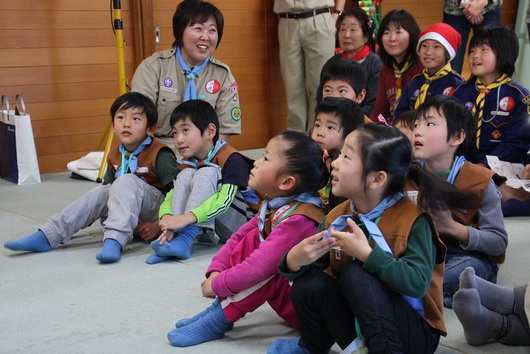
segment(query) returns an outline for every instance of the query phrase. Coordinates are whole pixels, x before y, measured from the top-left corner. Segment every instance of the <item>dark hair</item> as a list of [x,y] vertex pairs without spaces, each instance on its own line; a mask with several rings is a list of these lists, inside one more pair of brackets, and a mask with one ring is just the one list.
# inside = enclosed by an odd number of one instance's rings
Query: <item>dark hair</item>
[[419,187],[420,205],[427,209],[439,209],[442,204],[448,207],[464,208],[469,209],[476,207],[476,201],[466,192],[456,190],[452,185],[423,169],[413,158],[411,144],[407,137],[397,129],[388,126],[375,124],[365,124],[357,129],[358,137],[358,147],[363,168],[362,174],[364,181],[370,172],[385,171],[388,177],[388,185],[384,195],[392,195],[404,190],[407,180],[414,182]]
[[172,113],[170,119],[170,124],[172,128],[179,121],[189,119],[199,130],[202,135],[210,123],[214,124],[216,128],[216,132],[213,141],[215,145],[219,137],[219,122],[218,117],[213,107],[206,101],[197,99],[195,100],[188,100],[178,105]]
[[398,122],[409,129],[412,130],[414,129],[414,126],[417,115],[417,110],[413,109],[412,109],[402,113],[399,118],[400,119],[394,119],[393,123],[392,121],[392,126],[396,127]]
[[287,130],[281,132],[274,137],[284,142],[287,146],[282,152],[284,166],[281,172],[284,173],[295,175],[298,182],[292,192],[296,194],[316,191],[326,186],[329,178],[329,173],[323,158],[323,150],[316,142],[304,133]]
[[393,68],[395,60],[391,55],[386,52],[383,45],[382,38],[385,32],[392,23],[397,27],[401,28],[409,33],[410,43],[405,56],[405,60],[417,61],[418,57],[416,50],[418,42],[420,31],[419,27],[414,17],[406,10],[392,10],[382,19],[377,35],[377,42],[379,49],[379,55],[381,60],[386,67]]
[[110,108],[110,114],[112,123],[116,114],[119,109],[124,110],[130,108],[142,108],[147,118],[147,128],[151,128],[157,124],[158,116],[158,112],[152,100],[146,96],[140,93],[136,92],[128,92],[116,98]]
[[432,108],[436,109],[437,112],[444,117],[447,123],[448,134],[447,141],[461,133],[462,131],[466,134],[465,139],[459,146],[456,151],[456,155],[464,155],[467,151],[474,137],[476,128],[476,121],[471,111],[458,99],[452,96],[440,95],[436,95],[428,98],[418,109],[416,119],[424,118],[428,110]]
[[373,21],[364,10],[358,7],[354,7],[343,12],[338,18],[336,22],[337,36],[338,40],[338,34],[341,26],[346,17],[353,17],[357,19],[361,25],[361,27],[363,34],[367,39],[367,45],[371,47],[372,45],[374,34],[374,23]]
[[342,130],[344,140],[348,134],[360,126],[364,124],[364,113],[360,105],[349,99],[341,97],[326,97],[324,100],[317,104],[315,111],[315,117],[317,117],[320,113],[333,114],[340,120],[340,126]]
[[218,47],[222,39],[224,23],[224,18],[220,10],[214,5],[208,2],[200,0],[183,0],[177,7],[173,17],[173,33],[175,40],[173,44],[173,47],[177,46],[182,47],[182,40],[183,34],[186,28],[196,23],[203,23],[213,18],[217,26],[218,40],[216,49]]
[[368,71],[363,69],[361,65],[354,61],[349,59],[338,58],[331,58],[324,66],[322,70],[319,88],[317,90],[317,95],[316,99],[318,103],[322,101],[323,93],[322,93],[325,83],[331,80],[339,80],[347,82],[354,90],[357,96],[364,90],[366,89],[368,77]]
[[468,52],[468,54],[471,53],[471,50],[480,45],[486,45],[490,46],[496,57],[497,66],[496,69],[499,74],[505,74],[511,77],[515,71],[515,65],[519,52],[519,42],[517,36],[514,31],[505,26],[495,26],[489,25],[480,28],[474,33],[470,41]]

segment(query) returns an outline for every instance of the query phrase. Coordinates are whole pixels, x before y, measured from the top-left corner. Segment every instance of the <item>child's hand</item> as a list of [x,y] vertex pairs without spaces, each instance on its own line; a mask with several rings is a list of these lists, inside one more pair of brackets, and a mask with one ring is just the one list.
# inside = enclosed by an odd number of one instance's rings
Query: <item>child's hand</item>
[[220,273],[218,272],[212,272],[207,279],[204,280],[201,284],[202,293],[203,297],[210,298],[215,298],[216,296],[212,289],[212,284],[211,286],[212,280]]
[[153,240],[157,237],[161,230],[160,231],[159,222],[157,221],[152,223],[148,222],[139,223],[135,231],[142,240],[149,242]]
[[447,209],[443,210],[428,210],[431,215],[436,229],[440,236],[442,236],[447,239],[454,239],[458,240],[461,244],[467,245],[469,241],[469,234],[468,230],[466,226],[457,222],[453,220],[450,210]]
[[196,222],[197,220],[194,214],[190,212],[182,215],[164,215],[159,222],[160,227],[162,231],[176,231],[188,225]]
[[297,272],[301,267],[312,263],[319,259],[320,257],[329,252],[331,248],[335,245],[335,239],[332,237],[325,239],[322,238],[327,234],[327,231],[323,231],[305,239],[295,246],[289,251],[286,259],[288,268],[292,272]]
[[526,165],[525,166],[522,173],[521,178],[522,179],[530,179],[530,163]]
[[160,245],[162,245],[166,242],[170,242],[173,239],[174,235],[174,231],[172,230],[165,230],[167,231],[162,231],[161,235],[158,237],[158,241]]
[[352,232],[338,231],[334,229],[331,230],[331,234],[336,240],[335,245],[340,246],[342,251],[351,256],[356,258],[362,262],[365,262],[368,257],[372,252],[372,248],[369,244],[366,236],[360,227],[350,218],[346,219],[348,224],[352,230]]

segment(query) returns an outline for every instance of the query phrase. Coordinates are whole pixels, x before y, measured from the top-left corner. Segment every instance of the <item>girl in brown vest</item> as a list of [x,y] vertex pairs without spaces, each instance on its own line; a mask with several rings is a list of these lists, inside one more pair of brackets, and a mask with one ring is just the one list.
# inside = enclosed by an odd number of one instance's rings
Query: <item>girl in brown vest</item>
[[[440,335],[446,334],[443,318],[443,302],[442,283],[445,247],[438,237],[428,213],[409,199],[403,191],[408,178],[421,186],[420,204],[427,208],[440,208],[440,203],[449,206],[459,203],[464,204],[464,194],[420,168],[413,160],[409,139],[395,128],[368,123],[349,134],[338,159],[333,162],[332,183],[334,193],[350,199],[330,212],[320,227],[323,231],[302,241],[284,256],[279,266],[280,272],[293,282],[292,299],[301,328],[301,339],[276,340],[269,349],[269,353],[327,353],[335,342],[348,353],[364,347],[371,353],[433,353],[437,348]],[[331,275],[323,270],[331,264]]]

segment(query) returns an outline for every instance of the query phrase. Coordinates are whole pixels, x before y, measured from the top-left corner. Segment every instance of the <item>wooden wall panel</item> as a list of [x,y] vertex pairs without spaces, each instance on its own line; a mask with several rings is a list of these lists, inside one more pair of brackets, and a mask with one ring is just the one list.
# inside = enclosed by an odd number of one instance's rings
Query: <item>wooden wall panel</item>
[[[111,26],[111,13],[108,0],[83,1],[79,0],[1,0],[0,8],[0,94],[7,94],[12,103],[17,92],[24,96],[27,110],[32,116],[35,137],[41,172],[65,171],[67,163],[95,149],[108,123],[110,105],[119,93],[116,58],[116,42]],[[278,20],[272,10],[274,0],[210,0],[222,10],[225,20],[225,29],[222,41],[214,56],[229,65],[238,82],[243,113],[243,135],[230,138],[230,142],[239,149],[264,147],[271,136],[286,128],[286,103],[278,56],[277,26]],[[121,0],[124,28],[126,77],[130,81],[138,63],[153,52],[169,48],[173,42],[172,17],[179,0]],[[413,13],[422,29],[442,19],[442,1],[384,0],[383,14],[394,8],[404,8]],[[503,23],[513,28],[518,0],[504,0],[501,10]],[[154,46],[154,26],[161,29],[161,45]],[[354,2],[347,1],[347,7],[351,7]]]

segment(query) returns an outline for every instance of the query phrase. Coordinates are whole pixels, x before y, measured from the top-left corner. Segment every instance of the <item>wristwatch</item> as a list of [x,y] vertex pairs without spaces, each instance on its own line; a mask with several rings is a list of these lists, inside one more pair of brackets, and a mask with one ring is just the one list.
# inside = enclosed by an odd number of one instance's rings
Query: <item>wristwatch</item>
[[339,17],[341,15],[343,11],[341,10],[336,10],[335,9],[334,13],[338,14]]

